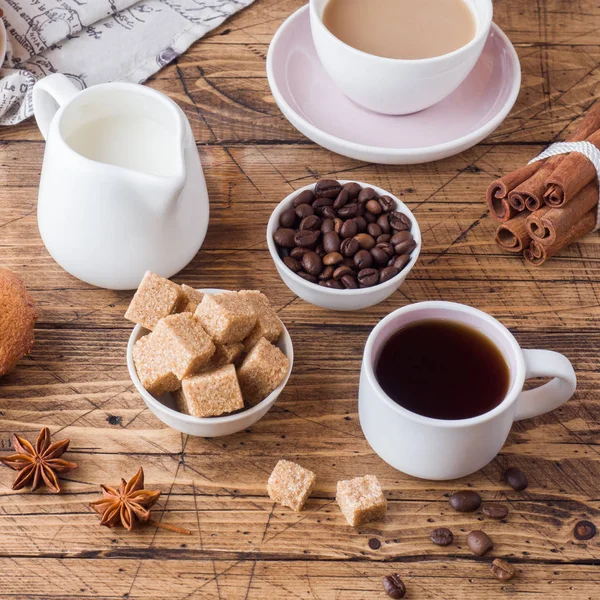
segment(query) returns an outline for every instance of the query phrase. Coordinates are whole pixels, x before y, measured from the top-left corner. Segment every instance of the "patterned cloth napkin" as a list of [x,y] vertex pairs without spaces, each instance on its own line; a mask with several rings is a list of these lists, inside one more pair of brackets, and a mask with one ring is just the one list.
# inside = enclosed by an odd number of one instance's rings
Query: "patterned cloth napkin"
[[16,124],[33,114],[31,96],[33,86],[37,80],[51,73],[61,72],[82,88],[107,81],[141,82],[181,54],[194,42],[216,27],[237,11],[251,4],[253,0],[43,0],[1,0],[1,5],[8,36],[8,45],[4,68],[0,70],[0,125]]

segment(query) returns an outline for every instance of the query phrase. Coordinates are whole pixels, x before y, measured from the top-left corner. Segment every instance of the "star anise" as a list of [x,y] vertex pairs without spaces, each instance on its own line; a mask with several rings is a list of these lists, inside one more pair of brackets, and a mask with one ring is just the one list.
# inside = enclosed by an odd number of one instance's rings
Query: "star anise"
[[30,483],[34,492],[44,483],[53,493],[61,492],[56,473],[65,473],[76,469],[78,465],[60,458],[68,448],[70,440],[62,440],[51,444],[51,435],[48,428],[44,427],[41,431],[34,446],[28,441],[22,437],[14,434],[12,438],[13,445],[18,453],[7,457],[0,457],[1,462],[19,472],[12,486],[12,490],[19,490]]
[[101,485],[103,495],[102,499],[90,503],[90,507],[102,516],[101,524],[110,527],[120,524],[130,532],[138,523],[144,523],[148,522],[165,529],[187,534],[192,532],[182,528],[158,522],[152,519],[150,509],[160,497],[160,491],[144,490],[144,469],[140,467],[135,476],[127,482],[123,478],[118,489],[107,485]]

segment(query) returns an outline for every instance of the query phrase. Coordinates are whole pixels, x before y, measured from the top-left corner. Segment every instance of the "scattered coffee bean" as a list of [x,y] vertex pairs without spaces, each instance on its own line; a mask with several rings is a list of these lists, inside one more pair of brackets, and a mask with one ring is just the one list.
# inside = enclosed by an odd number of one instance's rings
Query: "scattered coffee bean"
[[325,179],[323,180],[319,180],[315,186],[314,194],[318,197],[336,198],[341,190],[342,188],[338,181],[329,179]]
[[376,550],[380,548],[381,546],[381,542],[376,538],[370,538],[368,542],[369,547],[373,550]]
[[585,541],[593,538],[596,534],[596,528],[594,524],[589,521],[584,520],[577,523],[574,528],[574,536],[577,540],[581,541]]
[[382,580],[383,586],[386,593],[389,597],[395,600],[399,600],[405,597],[406,591],[406,587],[404,583],[398,574],[394,574],[392,575],[383,577]]
[[495,504],[483,504],[482,509],[483,514],[490,518],[498,520],[504,519],[508,514],[509,510],[505,505]]
[[493,543],[489,536],[482,531],[476,530],[469,533],[466,539],[467,545],[472,552],[478,556],[482,556],[493,548]]
[[283,261],[286,266],[295,273],[296,273],[301,270],[302,267],[299,261],[294,258],[290,256],[283,258]]
[[503,477],[506,483],[512,488],[517,491],[522,491],[526,489],[528,485],[528,480],[524,472],[519,469],[515,467],[510,467],[504,471]]
[[332,288],[335,289],[345,289],[343,285],[340,281],[334,279],[330,279],[325,282],[326,287]]
[[507,581],[511,579],[515,576],[516,570],[512,565],[501,559],[495,559],[492,563],[491,567],[491,571],[493,575],[497,578],[502,581]]
[[453,543],[453,535],[451,531],[446,528],[442,527],[433,530],[430,535],[430,538],[433,543],[440,546],[447,546]]
[[375,285],[379,282],[379,273],[376,269],[372,268],[364,268],[359,271],[357,276],[358,282],[362,287],[371,287]]
[[303,204],[311,204],[314,200],[314,193],[310,190],[305,190],[302,192],[293,199],[292,204],[295,208]]
[[389,196],[381,196],[371,187],[361,188],[360,184],[353,182],[343,185],[332,179],[318,181],[313,191],[305,190],[292,199],[291,206],[280,214],[279,228],[273,235],[280,257],[287,258],[286,266],[308,281],[321,280],[321,284],[346,289],[364,288],[388,281],[397,275],[410,261],[410,255],[417,245],[410,232],[413,223],[407,216],[396,210],[396,202]]
[[449,499],[449,503],[454,510],[465,513],[469,512],[473,512],[479,508],[482,501],[481,497],[477,492],[470,490],[464,490],[452,494]]

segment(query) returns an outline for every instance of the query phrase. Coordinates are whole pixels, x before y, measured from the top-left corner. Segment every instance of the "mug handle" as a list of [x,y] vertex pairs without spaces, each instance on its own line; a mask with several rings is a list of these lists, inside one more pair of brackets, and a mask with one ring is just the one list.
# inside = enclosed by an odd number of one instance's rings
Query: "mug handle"
[[522,392],[517,399],[517,407],[515,421],[531,418],[551,411],[565,403],[573,394],[576,388],[576,374],[570,361],[564,356],[556,352],[545,350],[536,350],[524,349],[523,353],[526,366],[526,379],[538,377],[554,377],[551,381],[534,389]]
[[47,139],[50,124],[55,114],[61,106],[69,102],[79,91],[77,87],[64,75],[59,73],[55,73],[40,80],[34,85],[32,96],[34,113],[38,127],[43,135],[44,139]]

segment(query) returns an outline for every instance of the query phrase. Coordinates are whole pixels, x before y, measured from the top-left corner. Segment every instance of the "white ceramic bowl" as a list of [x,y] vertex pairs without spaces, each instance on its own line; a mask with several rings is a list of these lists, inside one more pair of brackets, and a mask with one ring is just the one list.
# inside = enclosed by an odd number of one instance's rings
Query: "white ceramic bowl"
[[[288,268],[280,257],[272,236],[279,227],[279,221],[281,213],[292,205],[293,198],[303,191],[308,189],[313,190],[316,184],[310,184],[293,192],[277,205],[270,218],[267,227],[267,240],[269,251],[281,278],[291,291],[309,303],[325,308],[335,310],[356,310],[372,306],[384,300],[396,291],[404,281],[416,262],[421,249],[421,235],[418,223],[409,208],[395,196],[389,192],[377,186],[357,181],[362,187],[371,187],[381,195],[388,195],[396,202],[397,210],[408,216],[413,224],[411,232],[417,245],[411,254],[411,260],[399,274],[386,282],[369,288],[340,290],[321,286],[314,284],[303,279]],[[342,185],[354,180],[338,180]]]
[[[139,339],[150,332],[140,325],[136,325],[130,336],[127,349],[127,363],[130,376],[136,388],[152,413],[167,425],[183,433],[204,437],[219,437],[233,434],[248,428],[262,418],[275,402],[287,383],[293,367],[294,356],[291,338],[285,326],[277,346],[287,357],[290,363],[290,368],[283,382],[268,396],[261,402],[255,406],[234,414],[220,417],[202,418],[184,414],[177,410],[175,401],[170,394],[165,394],[157,398],[150,394],[142,385],[138,377],[133,360],[133,345]],[[228,290],[214,289],[200,289],[204,294],[217,294]]]

